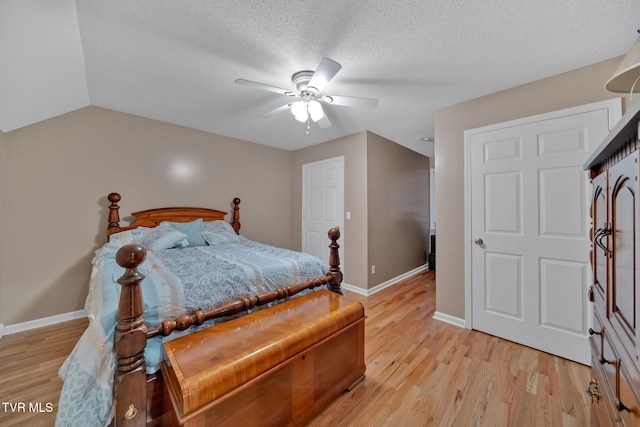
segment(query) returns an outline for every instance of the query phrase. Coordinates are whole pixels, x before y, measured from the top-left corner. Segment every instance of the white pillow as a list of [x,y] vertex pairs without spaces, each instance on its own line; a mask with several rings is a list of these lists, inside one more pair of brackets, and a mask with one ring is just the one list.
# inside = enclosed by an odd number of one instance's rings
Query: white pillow
[[148,250],[154,251],[178,247],[184,247],[189,246],[186,234],[174,229],[172,226],[167,223],[162,223],[155,228],[151,228],[139,239],[139,243]]

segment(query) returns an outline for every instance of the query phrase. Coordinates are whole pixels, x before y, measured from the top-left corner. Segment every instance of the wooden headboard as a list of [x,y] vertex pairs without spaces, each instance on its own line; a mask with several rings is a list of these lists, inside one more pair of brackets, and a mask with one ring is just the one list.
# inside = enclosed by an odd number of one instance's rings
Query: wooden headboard
[[[120,207],[118,203],[121,199],[120,193],[111,193],[106,197],[110,201],[107,234],[109,236],[115,233],[136,228],[141,226],[146,227],[155,227],[164,221],[179,222],[189,222],[201,218],[205,221],[223,220],[227,212],[208,208],[196,207],[167,207],[151,209],[131,213],[134,218],[134,222],[130,225],[121,227],[119,223],[120,221],[119,211]],[[238,235],[241,227],[239,210],[240,198],[233,198],[233,211],[232,218],[230,222]]]

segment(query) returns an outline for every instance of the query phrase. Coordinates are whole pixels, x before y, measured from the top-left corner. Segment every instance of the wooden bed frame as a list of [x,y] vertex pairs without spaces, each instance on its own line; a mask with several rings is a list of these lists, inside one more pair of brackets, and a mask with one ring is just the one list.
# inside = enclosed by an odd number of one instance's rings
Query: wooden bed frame
[[[119,303],[115,336],[116,372],[114,382],[114,398],[115,412],[113,426],[133,426],[162,425],[164,417],[162,401],[163,383],[161,372],[147,376],[144,354],[147,339],[160,335],[167,336],[173,332],[185,330],[194,325],[201,325],[207,320],[235,314],[275,301],[284,299],[305,290],[327,285],[332,292],[341,293],[342,274],[338,252],[339,228],[333,228],[328,231],[330,242],[329,274],[300,284],[285,284],[274,291],[250,297],[232,300],[221,306],[208,311],[198,310],[191,314],[183,314],[174,319],[167,319],[154,326],[145,325],[141,286],[144,276],[136,270],[146,257],[146,250],[138,244],[125,245],[117,252],[116,261],[126,271],[118,281],[122,287]],[[142,226],[155,227],[163,221],[188,222],[201,218],[205,221],[224,220],[226,212],[207,208],[193,207],[170,207],[147,210],[131,213],[135,220],[131,225],[120,227],[119,204],[121,197],[118,193],[112,193],[107,196],[110,203],[107,234],[112,234]],[[241,227],[239,206],[241,200],[234,197],[231,224],[238,235]]]

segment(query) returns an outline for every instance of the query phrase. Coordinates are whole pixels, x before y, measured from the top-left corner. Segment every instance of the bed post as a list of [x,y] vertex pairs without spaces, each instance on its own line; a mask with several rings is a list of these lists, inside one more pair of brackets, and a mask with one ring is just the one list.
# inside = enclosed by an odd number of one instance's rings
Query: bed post
[[107,199],[112,203],[109,207],[108,225],[107,234],[109,236],[120,231],[119,222],[120,221],[119,214],[119,205],[117,204],[121,199],[120,193],[114,193],[116,192],[108,194]]
[[343,276],[340,267],[340,259],[338,250],[340,246],[337,242],[340,236],[340,231],[339,227],[329,229],[328,236],[331,241],[330,247],[330,255],[329,257],[330,273],[334,276],[328,288],[333,292],[340,294],[342,294],[341,287]]
[[117,281],[122,287],[117,315],[117,322],[115,337],[116,370],[114,384],[114,399],[115,411],[113,427],[128,426],[146,426],[147,416],[147,399],[146,368],[144,354],[147,338],[143,315],[144,309],[141,288],[141,282],[145,277],[136,269],[143,261],[146,255],[146,251],[142,246],[135,244],[128,244],[119,249],[116,255],[116,260],[119,265],[126,269],[122,277]]
[[233,199],[234,208],[233,206],[232,222],[231,223],[237,235],[238,233],[239,236],[241,227],[240,220],[239,205],[241,201],[241,200],[237,197]]

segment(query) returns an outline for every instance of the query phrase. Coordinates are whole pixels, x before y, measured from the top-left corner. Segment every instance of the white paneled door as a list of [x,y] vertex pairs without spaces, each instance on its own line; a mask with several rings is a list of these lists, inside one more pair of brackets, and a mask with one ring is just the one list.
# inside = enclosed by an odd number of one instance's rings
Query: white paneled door
[[337,226],[341,227],[342,236],[339,242],[341,246],[339,252],[342,264],[344,264],[342,249],[344,238],[344,231],[342,230],[344,213],[344,157],[338,157],[303,165],[302,202],[302,251],[316,256],[327,264],[329,260],[329,247],[330,241],[327,234],[329,229]]
[[472,328],[586,364],[590,359],[587,331],[590,323],[587,294],[590,278],[589,208],[591,188],[583,165],[590,153],[603,140],[619,114],[619,99],[617,108],[614,102],[593,104],[465,132],[467,162],[467,249],[470,286]]

